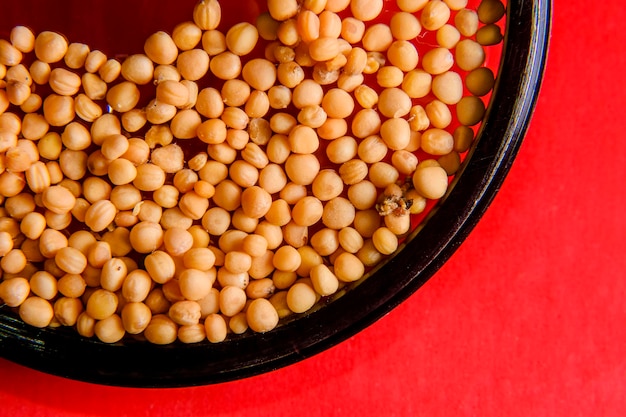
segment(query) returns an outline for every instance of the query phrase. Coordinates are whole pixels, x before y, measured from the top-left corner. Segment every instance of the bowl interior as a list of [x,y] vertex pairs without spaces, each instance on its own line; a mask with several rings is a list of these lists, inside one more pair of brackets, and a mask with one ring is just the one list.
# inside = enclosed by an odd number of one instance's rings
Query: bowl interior
[[[110,385],[152,387],[188,386],[229,381],[269,371],[307,358],[350,337],[380,318],[408,297],[429,279],[454,252],[481,217],[496,193],[517,153],[530,118],[539,89],[546,55],[550,23],[551,4],[549,0],[514,0],[508,2],[505,26],[516,30],[507,30],[501,52],[492,55],[487,63],[498,73],[497,81],[475,141],[446,196],[431,207],[426,215],[416,220],[420,224],[395,255],[378,267],[371,275],[326,301],[312,312],[287,321],[272,331],[264,334],[245,333],[218,344],[173,345],[159,346],[131,340],[109,345],[80,337],[71,329],[35,329],[23,323],[7,307],[0,307],[0,356],[44,372],[80,380]],[[190,20],[194,0],[182,5],[167,6],[167,12],[147,1],[136,1],[129,5],[119,1],[70,2],[35,2],[36,14],[25,3],[7,9],[0,18],[2,37],[7,38],[8,29],[17,24],[25,24],[36,30],[57,30],[73,41],[83,42],[112,56],[121,56],[143,50],[143,39],[157,30],[169,30],[175,23]],[[222,2],[224,27],[243,20],[253,21],[260,11],[263,1]]]

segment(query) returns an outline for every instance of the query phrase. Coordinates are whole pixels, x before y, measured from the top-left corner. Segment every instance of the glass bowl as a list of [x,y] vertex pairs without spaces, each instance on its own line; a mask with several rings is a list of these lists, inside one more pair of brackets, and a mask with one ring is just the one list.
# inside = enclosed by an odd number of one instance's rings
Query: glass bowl
[[[473,145],[447,193],[429,212],[427,217],[404,243],[395,255],[381,265],[369,276],[312,311],[285,322],[265,334],[251,333],[230,337],[222,343],[174,344],[161,346],[133,340],[109,344],[81,337],[72,329],[52,328],[37,329],[25,324],[5,306],[0,308],[0,356],[36,370],[77,380],[107,385],[137,387],[179,387],[212,384],[249,377],[295,363],[329,348],[356,334],[382,317],[421,287],[449,258],[475,226],[496,194],[516,156],[531,118],[539,90],[547,54],[552,8],[550,0],[509,0],[507,6],[506,31],[499,63],[495,64],[498,76],[483,120]],[[36,30],[56,30],[76,41],[81,41],[104,51],[114,51],[127,54],[142,51],[144,39],[152,33],[190,19],[190,11],[194,4],[156,7],[149,1],[124,2],[96,1],[85,3],[77,0],[69,3],[64,1],[33,2],[33,8],[23,1],[4,8],[0,21],[3,39],[8,39],[8,29],[20,23]],[[225,26],[243,20],[252,21],[260,9],[256,1],[223,2]]]

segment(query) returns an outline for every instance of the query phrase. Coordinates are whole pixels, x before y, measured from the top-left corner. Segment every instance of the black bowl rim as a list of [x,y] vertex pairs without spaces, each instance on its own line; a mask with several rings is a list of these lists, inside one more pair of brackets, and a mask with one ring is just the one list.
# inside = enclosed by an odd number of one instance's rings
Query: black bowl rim
[[155,346],[144,343],[107,344],[76,337],[75,332],[63,329],[34,329],[0,308],[0,357],[45,373],[90,383],[124,387],[159,388],[186,387],[228,382],[272,371],[295,363],[332,347],[354,335],[380,319],[421,287],[443,265],[462,243],[483,215],[497,193],[517,154],[529,124],[539,92],[548,50],[552,7],[551,0],[510,0],[507,7],[507,27],[497,83],[471,157],[449,193],[433,212],[419,233],[421,238],[409,241],[404,249],[379,269],[375,279],[367,279],[343,295],[340,303],[333,303],[267,333],[242,336],[217,344]]

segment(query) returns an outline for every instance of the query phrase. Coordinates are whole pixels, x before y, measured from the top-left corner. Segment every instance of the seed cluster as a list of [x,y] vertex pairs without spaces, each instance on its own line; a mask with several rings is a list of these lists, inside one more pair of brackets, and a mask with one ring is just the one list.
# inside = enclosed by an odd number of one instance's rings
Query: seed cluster
[[494,73],[485,66],[486,48],[503,40],[499,23],[506,10],[500,0],[483,0],[475,11],[463,0],[270,0],[254,23],[242,22],[222,31],[219,1],[199,0],[189,21],[178,24],[171,33],[159,31],[146,38],[143,52],[117,59],[49,30],[36,34],[23,25],[12,29],[9,40],[0,39],[0,298],[32,327],[73,326],[80,335],[112,344],[131,334],[156,344],[224,341],[229,333],[268,332],[287,316],[308,311],[321,300],[362,277],[369,269],[394,252],[411,228],[414,215],[425,211],[428,201],[442,198],[472,141],[494,83]]

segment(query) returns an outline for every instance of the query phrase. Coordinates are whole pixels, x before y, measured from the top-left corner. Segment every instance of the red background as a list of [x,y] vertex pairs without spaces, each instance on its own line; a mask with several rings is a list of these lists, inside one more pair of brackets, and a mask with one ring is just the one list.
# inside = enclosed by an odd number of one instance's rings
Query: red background
[[239,416],[253,415],[296,416],[358,415],[363,416],[624,416],[626,412],[626,258],[623,247],[626,222],[622,211],[626,201],[622,183],[626,173],[626,156],[623,151],[623,114],[626,103],[626,80],[622,75],[626,62],[624,53],[626,9],[620,0],[605,0],[600,6],[576,0],[555,3],[551,50],[543,88],[528,135],[499,195],[475,230],[447,264],[426,285],[386,317],[353,338],[317,356],[277,371],[232,383],[184,389],[139,390],[97,386],[49,376],[0,359],[0,415],[13,416],[164,416],[187,415]]

